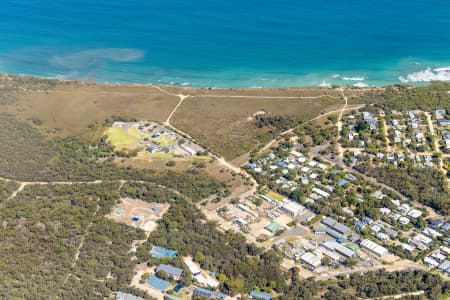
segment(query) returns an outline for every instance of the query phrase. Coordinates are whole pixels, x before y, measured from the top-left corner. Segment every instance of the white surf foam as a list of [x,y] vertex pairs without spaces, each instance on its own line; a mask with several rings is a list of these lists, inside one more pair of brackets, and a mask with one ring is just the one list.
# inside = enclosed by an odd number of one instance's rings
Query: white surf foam
[[450,71],[450,67],[443,67],[439,68],[435,68],[434,70],[435,72]]
[[450,81],[450,67],[443,67],[439,68],[434,68],[436,69],[429,68],[416,72],[411,73],[407,75],[406,76],[406,77],[401,76],[400,75],[399,80],[404,83],[415,82],[419,82],[442,81]]
[[341,77],[342,80],[349,81],[362,81],[366,78],[362,77]]
[[331,84],[325,80],[323,80],[320,84],[319,86],[322,87],[331,87]]
[[367,83],[362,82],[359,82],[352,85],[355,87],[362,88],[365,88],[369,86]]

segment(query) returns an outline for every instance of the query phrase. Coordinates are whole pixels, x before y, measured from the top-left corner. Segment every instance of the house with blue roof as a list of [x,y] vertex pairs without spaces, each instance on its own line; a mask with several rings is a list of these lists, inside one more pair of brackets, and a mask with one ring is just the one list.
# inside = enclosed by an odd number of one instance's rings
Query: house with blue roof
[[449,126],[450,124],[450,119],[439,119],[441,120],[437,120],[438,125],[441,126]]
[[224,299],[228,297],[229,296],[221,292],[220,292],[216,294],[216,299]]
[[183,270],[179,268],[173,266],[171,265],[161,264],[157,267],[156,271],[163,271],[173,278],[175,280],[179,280],[183,272]]
[[280,161],[278,164],[279,166],[283,168],[287,167],[287,163],[283,161]]
[[151,249],[150,253],[152,256],[152,257],[160,259],[165,258],[175,258],[177,254],[177,251],[168,249],[162,247],[156,246],[155,246]]
[[340,187],[342,187],[346,185],[349,181],[345,179],[343,179],[339,181],[337,185]]
[[254,291],[256,290],[252,291],[251,291],[249,295],[254,299],[273,300],[271,295],[260,291]]
[[247,166],[247,168],[252,169],[256,168],[257,165],[254,163],[249,163]]
[[201,297],[214,298],[215,296],[215,292],[213,291],[202,288],[196,288],[195,290],[194,288],[193,294],[196,295],[203,296]]
[[202,288],[195,288],[195,290],[193,292],[194,295],[198,295],[204,297],[214,299],[224,299],[228,297],[227,295],[221,292],[218,292]]
[[314,231],[316,233],[323,233],[327,234],[332,237],[336,239],[336,242],[343,244],[346,240],[346,238],[338,234],[331,230],[323,228],[315,228]]
[[167,290],[170,286],[170,282],[167,281],[159,278],[156,276],[152,276],[147,280],[147,284],[152,287],[158,290],[163,292]]

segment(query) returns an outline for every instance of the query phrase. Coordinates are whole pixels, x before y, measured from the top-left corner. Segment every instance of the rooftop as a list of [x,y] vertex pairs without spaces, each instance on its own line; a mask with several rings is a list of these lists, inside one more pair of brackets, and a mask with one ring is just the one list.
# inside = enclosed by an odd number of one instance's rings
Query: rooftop
[[147,284],[156,289],[162,291],[164,291],[168,289],[170,285],[170,282],[167,281],[159,278],[155,276],[151,276],[147,281]]
[[157,267],[156,271],[163,271],[172,276],[177,277],[181,276],[183,272],[183,270],[179,268],[169,265],[162,264]]
[[270,300],[272,299],[272,296],[266,293],[259,291],[251,291],[250,294],[250,296],[257,299]]
[[172,258],[176,257],[177,251],[164,248],[165,247],[154,246],[150,252],[153,257],[158,258]]
[[272,222],[272,223],[266,226],[265,229],[272,233],[276,233],[277,232],[281,229],[281,225],[275,222]]

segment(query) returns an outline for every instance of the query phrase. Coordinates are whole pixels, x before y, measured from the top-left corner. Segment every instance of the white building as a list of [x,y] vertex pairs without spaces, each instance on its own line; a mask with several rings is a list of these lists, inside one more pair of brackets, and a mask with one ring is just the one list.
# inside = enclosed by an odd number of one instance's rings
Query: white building
[[383,242],[389,240],[389,236],[387,234],[380,232],[375,236],[380,240],[383,241]]
[[188,268],[191,273],[195,276],[200,274],[200,268],[190,259],[184,259],[184,262]]
[[413,251],[413,247],[410,246],[410,245],[402,243],[401,246],[402,249],[410,253],[414,252]]
[[413,218],[416,219],[420,217],[421,215],[422,217],[423,212],[419,210],[415,209],[411,209],[407,214],[408,216]]
[[303,154],[295,150],[292,150],[291,153],[293,156],[297,157],[297,158],[305,156]]
[[313,192],[325,198],[327,198],[331,195],[330,194],[322,190],[315,187],[313,189],[312,187],[312,192]]
[[435,268],[439,266],[439,263],[430,257],[425,257],[423,260],[423,262],[431,267],[434,267]]
[[443,235],[439,232],[431,228],[427,227],[423,229],[422,233],[432,238],[437,238],[442,236]]
[[327,257],[331,259],[332,261],[336,262],[340,261],[340,256],[337,254],[322,247],[318,247],[320,248],[316,248],[316,250],[314,251],[318,256],[322,255]]
[[380,208],[380,213],[383,215],[388,215],[392,212],[391,211],[389,208],[383,207],[384,208]]
[[322,242],[322,246],[331,251],[334,251],[338,253],[347,258],[354,257],[356,256],[354,252],[350,249],[334,241],[327,241],[323,243]]
[[296,217],[305,209],[304,206],[292,201],[286,201],[281,208],[282,211],[295,218]]
[[218,287],[219,283],[214,279],[210,278],[206,278],[206,277],[200,274],[194,277],[197,281],[198,283],[202,285],[207,286],[214,289]]
[[450,253],[450,248],[449,248],[445,246],[440,246],[441,253],[442,251],[445,255],[449,255]]
[[406,217],[400,217],[398,220],[399,223],[403,225],[406,225],[410,223],[410,219]]
[[179,145],[180,147],[181,148],[187,152],[191,156],[193,156],[197,154],[197,151],[196,151],[192,148],[186,144],[185,145],[184,143]]
[[425,244],[423,245],[429,246],[433,241],[432,239],[420,233],[419,232],[412,240],[413,242],[417,244],[418,243]]
[[365,239],[360,244],[363,249],[367,250],[372,253],[379,257],[381,257],[390,252],[385,248],[384,247],[373,242],[371,240]]
[[304,254],[300,257],[301,261],[314,269],[314,268],[318,267],[321,263],[321,257],[312,253],[308,252]]

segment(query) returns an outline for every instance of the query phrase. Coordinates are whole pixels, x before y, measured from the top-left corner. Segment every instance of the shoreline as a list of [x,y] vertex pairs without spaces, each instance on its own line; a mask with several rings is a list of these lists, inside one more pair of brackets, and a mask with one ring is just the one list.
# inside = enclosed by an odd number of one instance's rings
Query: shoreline
[[178,84],[171,84],[150,82],[146,83],[132,82],[106,82],[72,79],[67,79],[34,75],[9,73],[4,73],[0,72],[0,78],[12,79],[12,77],[27,79],[48,80],[63,83],[74,83],[113,86],[134,86],[138,87],[155,86],[200,90],[318,90],[316,89],[330,90],[343,87],[345,88],[364,91],[365,90],[379,90],[387,87],[398,86],[415,87],[428,86],[435,82],[449,82],[447,81],[438,81],[422,82],[419,84],[397,83],[377,86],[373,85],[369,86],[345,85],[344,84],[327,86],[319,85],[303,85],[279,87],[273,87],[269,86],[265,87],[240,86],[228,87],[190,86],[192,85]]

